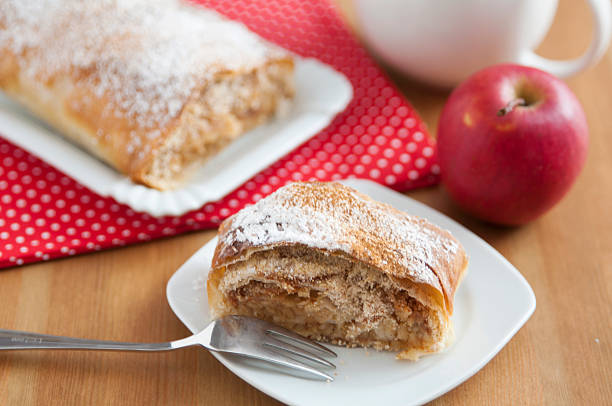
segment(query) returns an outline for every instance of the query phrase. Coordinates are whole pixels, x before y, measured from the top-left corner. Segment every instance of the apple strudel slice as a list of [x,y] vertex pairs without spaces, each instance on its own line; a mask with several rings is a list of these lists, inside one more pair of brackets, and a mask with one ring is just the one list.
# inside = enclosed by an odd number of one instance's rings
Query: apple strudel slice
[[425,354],[439,352],[449,345],[453,337],[452,315],[454,294],[467,266],[467,257],[460,243],[449,233],[422,219],[408,215],[338,183],[314,183],[292,183],[225,220],[220,227],[218,241],[207,283],[209,306],[215,318],[231,314],[247,315],[271,321],[313,339],[341,345],[369,347],[399,352],[398,358],[414,360]]
[[294,93],[293,76],[293,57],[286,51],[262,39],[241,24],[227,19],[214,11],[191,4],[185,0],[1,0],[0,5],[0,89],[64,135],[135,181],[161,190],[176,188],[197,167],[247,131],[285,110]]

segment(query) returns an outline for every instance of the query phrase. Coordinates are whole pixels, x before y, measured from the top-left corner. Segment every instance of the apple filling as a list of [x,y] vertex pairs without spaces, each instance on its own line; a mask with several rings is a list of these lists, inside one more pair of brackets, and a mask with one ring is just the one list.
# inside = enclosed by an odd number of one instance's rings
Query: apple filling
[[275,250],[254,253],[245,261],[229,265],[218,287],[225,298],[225,314],[240,314],[268,320],[316,340],[353,347],[357,346],[370,347],[380,350],[402,351],[399,358],[416,359],[420,355],[434,349],[435,343],[440,341],[443,320],[436,312],[393,282],[386,274],[362,264],[326,255],[317,251],[294,248],[279,248]]

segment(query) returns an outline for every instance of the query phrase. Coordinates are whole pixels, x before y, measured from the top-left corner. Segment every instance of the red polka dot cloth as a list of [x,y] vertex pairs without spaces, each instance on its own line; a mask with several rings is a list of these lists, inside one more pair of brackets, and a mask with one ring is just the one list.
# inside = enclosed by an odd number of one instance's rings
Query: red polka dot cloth
[[439,168],[436,163],[435,142],[428,135],[424,124],[344,25],[333,6],[326,1],[273,0],[237,1],[204,0],[203,4],[245,24],[260,35],[302,56],[317,58],[345,74],[354,87],[354,98],[346,110],[335,118],[328,127],[291,153],[247,182],[225,198],[179,217],[156,217],[136,212],[112,199],[99,196],[27,152],[0,138],[0,268],[94,251],[216,226],[225,218],[247,205],[255,202],[288,182],[315,179],[327,181],[354,177],[371,179],[399,190],[403,190],[438,183]]

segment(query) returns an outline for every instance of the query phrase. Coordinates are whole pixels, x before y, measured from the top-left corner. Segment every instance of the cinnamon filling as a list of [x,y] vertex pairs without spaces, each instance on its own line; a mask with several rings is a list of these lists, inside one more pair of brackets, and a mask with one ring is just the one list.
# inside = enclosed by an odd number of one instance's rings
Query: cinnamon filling
[[441,331],[440,320],[434,312],[406,291],[399,288],[384,274],[364,265],[310,251],[298,253],[295,248],[282,248],[277,250],[253,254],[248,260],[229,266],[220,288],[226,291],[227,305],[231,313],[247,315],[268,320],[314,339],[352,347],[357,346],[371,347],[382,350],[427,349],[433,345]]

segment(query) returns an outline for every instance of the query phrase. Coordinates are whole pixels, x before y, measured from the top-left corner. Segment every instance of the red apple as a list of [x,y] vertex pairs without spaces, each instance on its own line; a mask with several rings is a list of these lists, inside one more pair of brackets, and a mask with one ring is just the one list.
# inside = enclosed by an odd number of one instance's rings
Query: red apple
[[523,224],[541,215],[552,207],[567,193],[583,166],[586,157],[588,141],[588,129],[584,112],[578,100],[569,88],[557,78],[540,70],[519,65],[503,64],[483,69],[470,77],[452,92],[441,114],[438,130],[438,147],[442,181],[453,199],[463,208],[477,217],[491,222],[508,225]]

